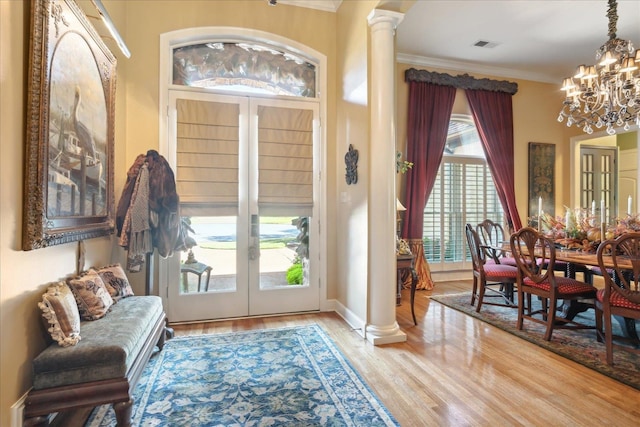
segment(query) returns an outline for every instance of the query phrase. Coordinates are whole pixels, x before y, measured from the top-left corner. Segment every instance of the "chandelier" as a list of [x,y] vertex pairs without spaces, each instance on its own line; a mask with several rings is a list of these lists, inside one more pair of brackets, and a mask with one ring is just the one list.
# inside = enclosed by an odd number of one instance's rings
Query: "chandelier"
[[607,14],[609,21],[608,32],[609,40],[596,51],[596,65],[579,65],[573,78],[564,79],[562,89],[567,93],[558,120],[562,123],[566,117],[568,127],[575,125],[588,134],[593,133],[593,127],[599,128],[606,127],[607,134],[612,135],[616,133],[615,127],[623,127],[627,132],[633,124],[640,126],[640,50],[635,50],[631,42],[616,38],[617,10],[617,0],[609,0]]

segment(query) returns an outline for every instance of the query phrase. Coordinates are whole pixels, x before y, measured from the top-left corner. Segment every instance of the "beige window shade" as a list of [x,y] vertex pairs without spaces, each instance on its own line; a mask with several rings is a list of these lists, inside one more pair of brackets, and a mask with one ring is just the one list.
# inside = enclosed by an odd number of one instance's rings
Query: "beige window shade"
[[258,129],[259,177],[258,202],[261,215],[278,215],[287,213],[303,216],[311,216],[313,203],[313,111],[278,107],[258,106]]
[[186,216],[204,216],[213,214],[213,209],[229,208],[231,212],[237,212],[238,196],[238,158],[239,136],[239,106],[235,104],[178,99],[176,103],[177,113],[177,169],[176,178],[177,190],[181,200],[181,213]]

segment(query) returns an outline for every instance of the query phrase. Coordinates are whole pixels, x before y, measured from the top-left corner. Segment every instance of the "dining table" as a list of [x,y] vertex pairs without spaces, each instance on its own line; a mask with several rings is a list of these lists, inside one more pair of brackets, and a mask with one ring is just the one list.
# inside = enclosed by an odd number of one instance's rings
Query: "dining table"
[[[565,277],[575,278],[577,270],[583,272],[585,282],[589,284],[593,285],[593,275],[599,275],[606,274],[606,272],[599,272],[600,265],[596,254],[592,252],[586,252],[562,247],[556,248],[555,253],[555,261],[566,263]],[[562,302],[560,317],[570,321],[578,314],[585,311],[593,306],[593,304],[576,300]],[[637,332],[636,323],[635,319],[618,316],[614,316],[621,328],[624,336],[633,340],[640,346],[640,339]],[[497,253],[511,253],[510,242],[503,242],[501,246],[493,248]],[[603,264],[607,267],[613,267],[614,265],[611,255],[603,255]],[[626,267],[625,261],[618,258],[618,264],[624,268]],[[629,269],[632,269],[632,263],[628,262]]]

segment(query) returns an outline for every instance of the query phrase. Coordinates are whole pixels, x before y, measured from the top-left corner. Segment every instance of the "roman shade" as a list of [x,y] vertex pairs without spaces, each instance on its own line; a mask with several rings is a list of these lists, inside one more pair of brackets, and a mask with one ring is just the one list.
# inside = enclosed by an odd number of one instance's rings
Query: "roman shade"
[[176,179],[178,193],[181,199],[181,213],[185,216],[208,216],[214,214],[214,208],[226,208],[226,214],[236,215],[238,202],[238,159],[239,137],[239,104],[179,99],[176,101],[177,117],[177,170]]
[[259,171],[258,202],[260,215],[289,215],[308,216],[312,215],[313,199],[313,110],[265,106],[258,106],[258,167]]

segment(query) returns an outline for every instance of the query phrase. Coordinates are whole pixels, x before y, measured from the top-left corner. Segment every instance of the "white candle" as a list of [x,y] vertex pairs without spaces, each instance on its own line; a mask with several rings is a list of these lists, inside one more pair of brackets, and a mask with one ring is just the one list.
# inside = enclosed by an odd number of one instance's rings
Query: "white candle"
[[542,213],[542,199],[543,198],[539,197],[538,204],[538,218],[540,218]]
[[628,215],[631,215],[632,211],[632,198],[630,194],[628,197],[628,206],[627,211]]
[[596,204],[595,199],[593,200],[592,201],[591,214],[594,218],[595,216]]
[[565,219],[565,227],[568,231],[570,228],[570,211],[571,210],[567,209]]
[[601,223],[605,223],[606,222],[605,213],[605,202],[603,198],[601,201],[600,207],[601,219]]

